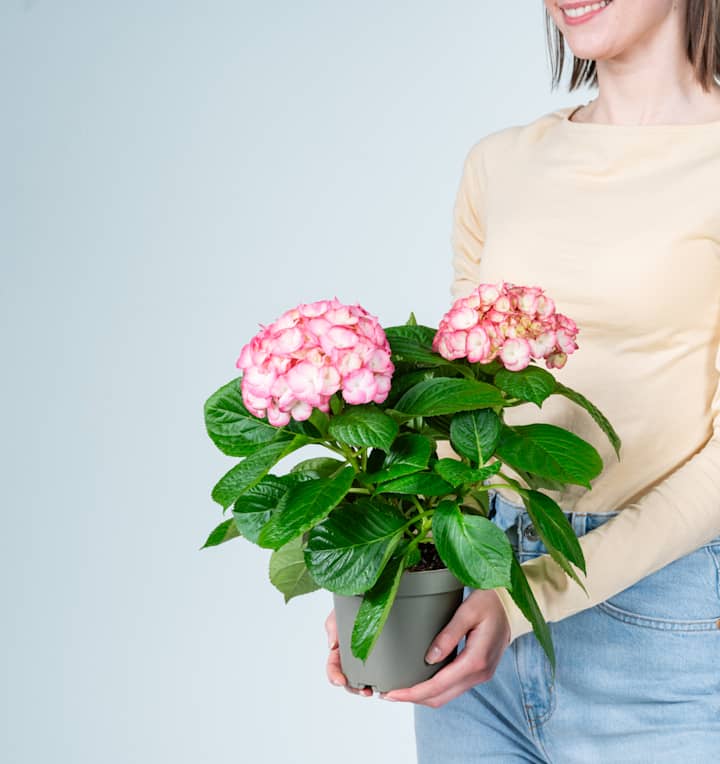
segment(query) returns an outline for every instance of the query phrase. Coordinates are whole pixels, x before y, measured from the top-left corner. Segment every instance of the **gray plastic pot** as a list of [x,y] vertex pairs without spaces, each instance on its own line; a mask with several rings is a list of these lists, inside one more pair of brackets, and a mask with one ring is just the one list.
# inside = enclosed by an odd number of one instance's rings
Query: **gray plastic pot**
[[396,598],[383,628],[365,664],[351,653],[351,636],[355,619],[363,597],[333,594],[342,668],[350,686],[355,688],[370,686],[377,691],[383,692],[411,686],[428,679],[456,656],[454,650],[444,661],[429,666],[423,660],[433,639],[449,621],[463,600],[463,584],[447,569],[403,573]]

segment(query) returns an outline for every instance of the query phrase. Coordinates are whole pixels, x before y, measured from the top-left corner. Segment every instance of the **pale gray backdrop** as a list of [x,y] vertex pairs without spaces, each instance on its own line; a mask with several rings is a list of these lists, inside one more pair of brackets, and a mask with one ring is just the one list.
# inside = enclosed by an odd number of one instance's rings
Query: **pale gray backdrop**
[[0,758],[10,764],[360,763],[414,761],[411,706],[353,697],[326,683],[324,622],[331,596],[321,591],[286,605],[267,579],[267,553],[239,539],[218,550],[197,550],[222,513],[209,497],[212,484],[234,463],[215,450],[204,430],[201,407],[209,394],[236,375],[235,359],[255,329],[297,303],[332,296],[361,303],[387,325],[403,321],[412,308],[423,323],[435,324],[449,304],[451,213],[463,159],[471,144],[491,130],[528,121],[558,106],[583,103],[593,94],[551,91],[541,0],[510,2],[468,0],[305,0],[209,1],[2,0],[0,4],[0,231],[2,330],[2,552],[4,701]]

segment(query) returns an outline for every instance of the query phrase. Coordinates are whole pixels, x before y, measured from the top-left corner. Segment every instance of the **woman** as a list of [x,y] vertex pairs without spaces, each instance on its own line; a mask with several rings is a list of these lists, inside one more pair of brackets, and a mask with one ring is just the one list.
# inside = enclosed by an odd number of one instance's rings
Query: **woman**
[[[549,558],[518,498],[499,486],[491,491],[491,519],[506,530],[551,630],[557,658],[556,679],[530,625],[504,589],[467,591],[465,601],[428,651],[428,662],[440,660],[459,645],[459,656],[427,682],[383,695],[385,699],[414,703],[419,764],[486,761],[575,762],[698,762],[716,759],[720,739],[720,187],[720,35],[720,0],[614,0],[591,3],[545,0],[549,34],[554,31],[553,86],[560,81],[565,40],[575,56],[570,90],[586,82],[598,87],[597,98],[485,136],[467,154],[454,212],[454,296],[466,295],[478,282],[506,281],[540,285],[578,325],[580,350],[555,377],[584,393],[610,418],[624,442],[619,462],[585,411],[556,395],[540,411],[527,405],[506,411],[508,424],[542,420],[567,427],[594,444],[606,465],[590,492],[575,485],[550,494],[560,504],[580,539],[587,565],[586,594]],[[344,685],[332,612],[326,623],[331,649],[327,670],[330,681]]]

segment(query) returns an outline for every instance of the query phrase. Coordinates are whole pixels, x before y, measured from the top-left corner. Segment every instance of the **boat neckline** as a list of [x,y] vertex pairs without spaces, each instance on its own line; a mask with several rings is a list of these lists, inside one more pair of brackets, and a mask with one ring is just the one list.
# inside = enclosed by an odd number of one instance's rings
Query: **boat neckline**
[[561,116],[560,122],[569,129],[576,130],[583,130],[596,132],[617,133],[623,132],[636,133],[640,132],[645,133],[650,131],[654,132],[667,131],[674,132],[720,129],[720,120],[697,123],[679,123],[628,125],[620,125],[607,123],[578,122],[570,120],[570,116],[576,111],[591,102],[563,107],[555,111]]

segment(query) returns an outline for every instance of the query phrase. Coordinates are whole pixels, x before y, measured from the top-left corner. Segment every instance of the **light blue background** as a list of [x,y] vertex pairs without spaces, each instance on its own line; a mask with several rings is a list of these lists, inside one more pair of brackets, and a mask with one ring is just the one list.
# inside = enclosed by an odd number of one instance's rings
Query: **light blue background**
[[331,596],[321,591],[286,605],[267,579],[268,554],[239,539],[217,550],[197,550],[222,515],[209,496],[213,483],[234,463],[215,450],[204,431],[202,407],[207,395],[237,374],[235,359],[258,325],[299,302],[332,296],[361,303],[387,325],[404,321],[411,308],[423,323],[435,324],[449,304],[451,213],[464,155],[475,141],[494,129],[526,122],[558,106],[585,103],[592,93],[551,92],[542,3],[417,0],[185,1],[4,0],[0,6],[0,231],[3,374],[2,549],[4,699],[0,759],[14,764],[243,763],[414,761],[410,706],[353,697],[325,682],[325,621]]

